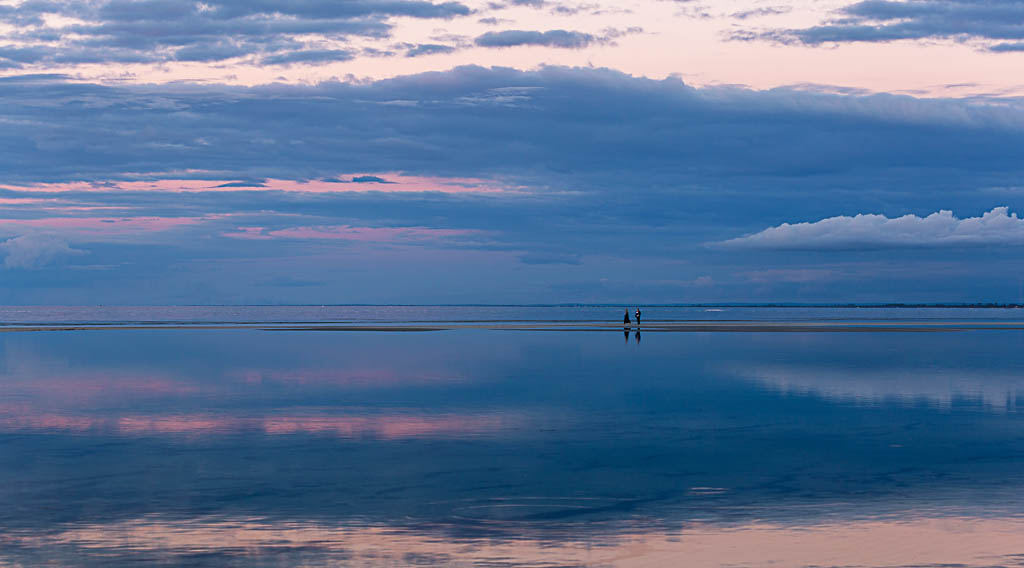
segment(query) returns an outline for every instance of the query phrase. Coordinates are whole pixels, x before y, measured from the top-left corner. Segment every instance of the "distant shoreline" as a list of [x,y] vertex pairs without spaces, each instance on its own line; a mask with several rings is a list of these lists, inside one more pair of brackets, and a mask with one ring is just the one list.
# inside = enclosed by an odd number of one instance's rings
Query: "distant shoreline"
[[547,321],[525,322],[419,322],[376,324],[360,323],[252,323],[212,324],[199,322],[186,324],[178,322],[166,324],[155,323],[139,324],[22,324],[0,325],[0,332],[20,332],[126,330],[239,330],[305,332],[427,332],[465,330],[574,332],[607,332],[611,331],[670,332],[947,332],[981,330],[1024,330],[1024,321],[997,322],[993,321],[881,322],[826,322],[808,321],[790,322],[742,320],[720,321],[653,321],[640,325],[628,325],[613,321],[591,322],[559,322]]
[[489,304],[485,303],[421,304],[386,303],[382,304],[369,303],[285,304],[123,304],[67,305],[24,304],[0,305],[0,309],[5,308],[164,308],[183,307],[218,307],[223,308],[268,307],[280,308],[291,307],[463,307],[488,308],[571,308],[576,307],[619,308],[623,306],[639,306],[651,308],[861,308],[963,309],[1024,309],[1024,303],[979,302],[975,303],[910,303],[902,302],[880,303],[753,303],[731,302],[709,303],[648,303],[631,301],[620,303]]

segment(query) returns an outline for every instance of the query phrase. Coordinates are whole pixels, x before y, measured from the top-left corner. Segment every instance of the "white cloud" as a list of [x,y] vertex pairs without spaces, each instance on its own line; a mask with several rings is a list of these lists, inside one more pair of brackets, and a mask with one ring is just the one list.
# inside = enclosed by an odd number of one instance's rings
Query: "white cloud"
[[967,246],[998,244],[1024,245],[1024,221],[1005,207],[997,207],[979,217],[957,218],[949,210],[942,210],[924,217],[913,215],[892,218],[876,214],[861,214],[854,216],[837,216],[810,223],[784,224],[749,235],[711,244],[716,247],[736,249],[817,250],[846,250],[912,247]]
[[50,235],[22,235],[0,243],[0,250],[5,254],[4,263],[5,268],[22,268],[29,269],[42,267],[66,257],[87,254],[87,251],[71,248],[66,240]]

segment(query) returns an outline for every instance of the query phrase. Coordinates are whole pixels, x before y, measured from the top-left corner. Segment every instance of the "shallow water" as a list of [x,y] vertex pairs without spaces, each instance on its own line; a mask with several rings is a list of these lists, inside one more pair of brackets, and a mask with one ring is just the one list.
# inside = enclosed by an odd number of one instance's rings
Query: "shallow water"
[[[184,329],[19,332],[0,335],[0,565],[134,565],[145,562],[202,566],[387,565],[864,565],[961,564],[969,566],[1022,565],[1024,548],[1024,331],[953,331],[937,333],[599,333],[462,330],[416,333]],[[144,312],[136,321],[160,321],[159,312]]]

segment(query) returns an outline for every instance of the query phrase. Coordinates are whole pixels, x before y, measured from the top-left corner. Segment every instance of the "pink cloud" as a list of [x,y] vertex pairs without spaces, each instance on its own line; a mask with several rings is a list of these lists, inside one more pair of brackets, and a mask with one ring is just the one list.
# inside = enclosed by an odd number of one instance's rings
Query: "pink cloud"
[[[240,191],[276,191],[322,193],[363,192],[375,191],[380,192],[498,193],[514,190],[492,180],[464,177],[439,177],[406,175],[399,172],[340,174],[331,178],[338,181],[269,179],[247,186],[245,181],[236,179],[167,179],[148,181],[127,181],[96,183],[86,182],[45,183],[20,186],[0,183],[0,189],[7,190],[57,193],[71,191],[82,192],[97,191],[152,191],[175,192]],[[375,177],[388,183],[372,181]],[[13,200],[20,203],[25,200]]]

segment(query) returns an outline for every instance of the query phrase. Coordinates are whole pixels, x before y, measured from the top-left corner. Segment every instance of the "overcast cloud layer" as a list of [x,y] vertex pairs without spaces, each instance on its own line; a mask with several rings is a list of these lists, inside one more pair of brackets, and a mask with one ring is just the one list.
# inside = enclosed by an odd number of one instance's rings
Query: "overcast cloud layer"
[[726,4],[643,0],[632,5],[566,0],[377,0],[325,1],[30,0],[0,4],[0,303],[275,303],[831,301],[1022,301],[1022,221],[1014,214],[1024,209],[1024,99],[1015,96],[1022,0],[865,0],[849,3],[732,1]]
[[[822,299],[956,299],[1017,292],[1016,281],[980,275],[1012,267],[991,246],[1020,245],[1020,220],[1007,214],[1024,206],[1024,109],[1015,101],[919,99],[907,96],[830,94],[784,89],[762,92],[736,87],[695,89],[676,79],[653,81],[603,69],[546,68],[529,72],[503,68],[468,67],[374,82],[246,87],[180,85],[106,86],[45,75],[0,79],[0,167],[6,176],[1,193],[5,301],[236,302],[351,302],[654,301]],[[946,273],[945,283],[921,298],[917,281]],[[982,246],[981,253],[943,255],[949,244]],[[883,277],[887,284],[865,297],[863,281]],[[909,246],[930,245],[926,252],[899,252]]]

